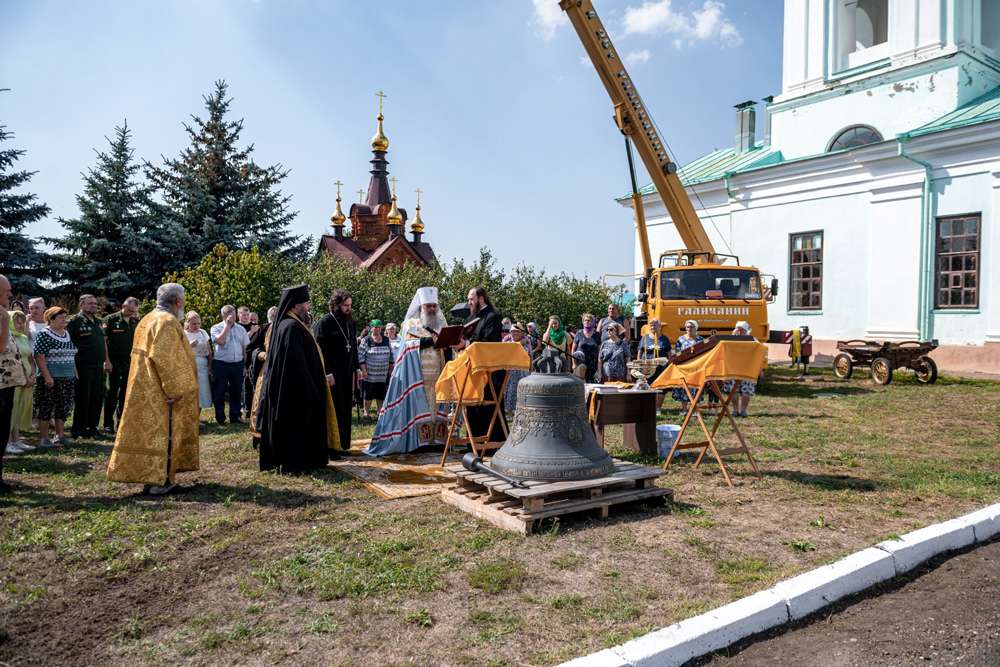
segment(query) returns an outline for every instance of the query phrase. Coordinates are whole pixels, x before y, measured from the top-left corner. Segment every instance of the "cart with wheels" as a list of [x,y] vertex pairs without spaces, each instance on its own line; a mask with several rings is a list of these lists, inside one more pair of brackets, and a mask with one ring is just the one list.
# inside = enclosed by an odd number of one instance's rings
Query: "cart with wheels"
[[913,370],[919,383],[928,384],[935,382],[938,375],[936,363],[929,357],[929,353],[938,347],[937,341],[919,342],[921,341],[887,342],[850,340],[837,342],[838,354],[834,357],[833,366],[834,373],[838,378],[845,379],[850,378],[856,366],[867,366],[873,379],[877,384],[886,385],[891,383],[894,371],[904,367]]

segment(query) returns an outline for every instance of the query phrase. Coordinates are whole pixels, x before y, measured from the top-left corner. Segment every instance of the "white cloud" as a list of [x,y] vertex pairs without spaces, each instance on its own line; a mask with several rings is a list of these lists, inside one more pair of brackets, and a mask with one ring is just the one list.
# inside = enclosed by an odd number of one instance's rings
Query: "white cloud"
[[649,61],[652,57],[652,53],[647,49],[641,49],[643,50],[627,52],[624,58],[625,64],[632,65],[643,64]]
[[727,46],[737,46],[742,43],[742,37],[738,29],[725,15],[725,4],[717,0],[704,0],[701,8],[689,12],[673,9],[672,0],[648,0],[638,7],[626,7],[623,23],[626,35],[633,34],[647,35],[668,34],[673,36],[673,45],[678,49],[701,42],[717,42]]
[[553,39],[558,29],[563,26],[568,24],[568,19],[556,0],[533,0],[534,10],[534,15],[533,22],[541,37],[546,41]]

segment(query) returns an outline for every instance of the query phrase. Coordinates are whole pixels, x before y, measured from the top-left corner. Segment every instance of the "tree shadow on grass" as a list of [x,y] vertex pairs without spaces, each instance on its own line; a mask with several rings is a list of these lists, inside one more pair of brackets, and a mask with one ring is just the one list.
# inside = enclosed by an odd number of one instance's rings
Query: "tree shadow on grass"
[[236,486],[214,482],[208,482],[179,487],[176,491],[165,496],[153,496],[144,494],[135,485],[136,493],[123,496],[91,495],[67,496],[21,482],[14,482],[14,493],[0,497],[0,508],[7,506],[25,506],[50,508],[56,511],[66,511],[102,509],[118,509],[126,507],[158,508],[166,501],[182,504],[189,503],[248,503],[277,509],[303,507],[313,504],[326,503],[342,504],[352,501],[345,497],[329,495],[318,495],[304,491],[272,488],[258,483],[253,483],[246,486]]
[[12,457],[4,457],[4,470],[9,473],[22,474],[52,475],[84,477],[93,472],[93,462],[87,461],[68,461],[60,458],[41,456],[20,455]]
[[766,382],[759,387],[758,392],[759,396],[794,398],[808,398],[812,399],[833,396],[855,396],[871,393],[872,389],[853,384],[833,385],[817,385],[810,383],[782,382]]
[[815,420],[826,420],[835,418],[831,415],[823,414],[809,414],[786,412],[776,412],[763,411],[759,412],[750,412],[750,418],[756,417],[761,418],[789,418]]
[[865,492],[872,492],[877,491],[881,488],[880,484],[872,480],[844,475],[835,475],[817,474],[788,470],[766,470],[761,473],[769,477],[775,477],[800,484],[810,486],[829,491],[851,490]]

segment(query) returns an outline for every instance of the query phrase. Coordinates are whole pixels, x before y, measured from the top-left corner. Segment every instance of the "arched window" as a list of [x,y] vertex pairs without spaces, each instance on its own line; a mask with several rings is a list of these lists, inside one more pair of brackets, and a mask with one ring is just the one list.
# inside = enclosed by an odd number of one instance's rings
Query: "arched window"
[[864,125],[857,125],[846,128],[834,137],[829,146],[828,151],[833,151],[858,147],[883,141],[882,135],[872,127]]

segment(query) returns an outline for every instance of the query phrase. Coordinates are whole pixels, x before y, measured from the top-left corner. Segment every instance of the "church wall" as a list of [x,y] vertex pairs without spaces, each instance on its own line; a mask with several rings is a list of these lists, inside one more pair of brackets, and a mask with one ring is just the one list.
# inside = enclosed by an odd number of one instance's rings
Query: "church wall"
[[[863,335],[853,336],[868,339],[914,340],[919,338],[918,317],[920,253],[920,232],[923,184],[923,170],[914,171],[915,164],[896,165],[907,172],[903,180],[872,188],[869,200],[861,219],[866,229],[859,231],[867,237],[867,251],[865,259],[870,271],[868,294],[864,307]],[[830,275],[840,277],[842,266],[830,266]],[[855,322],[854,331],[858,331],[860,322]]]
[[960,311],[946,310],[934,310],[932,336],[944,343],[963,344],[972,341],[985,341],[990,310],[995,307],[995,292],[1000,279],[995,261],[990,261],[995,255],[996,246],[992,234],[995,228],[997,212],[994,201],[994,176],[987,172],[950,178],[946,175],[935,180],[935,189],[939,193],[936,199],[936,216],[960,215],[972,213],[981,213],[980,302],[978,307]]
[[[923,167],[897,156],[898,143],[888,142],[849,151],[782,164],[733,176],[728,195],[723,181],[699,185],[698,192],[707,209],[697,213],[715,215],[715,226],[705,222],[707,232],[721,252],[726,252],[726,241],[744,262],[779,277],[782,292],[768,310],[772,327],[780,330],[807,324],[820,342],[851,338],[914,339],[919,337],[918,314]],[[906,144],[907,152],[934,164],[934,216],[982,213],[980,303],[978,309],[932,313],[932,334],[944,347],[939,355],[952,369],[971,370],[978,364],[993,364],[993,372],[1000,372],[1000,265],[992,259],[1000,245],[1000,122],[917,137]],[[824,258],[823,308],[819,311],[789,311],[789,233],[823,230]],[[655,194],[645,199],[654,259],[661,250],[680,247],[680,240]],[[636,247],[635,272],[642,272],[641,258]]]
[[[901,72],[870,79],[856,85],[842,88],[825,99],[809,104],[801,104],[795,101],[774,104],[770,107],[772,132],[771,145],[782,152],[786,160],[825,153],[834,136],[849,126],[859,124],[873,126],[887,140],[932,121],[1000,84],[1000,72],[958,55],[948,68],[933,70],[930,65],[922,66],[925,71],[900,77]],[[906,114],[899,113],[901,106],[906,108]]]

